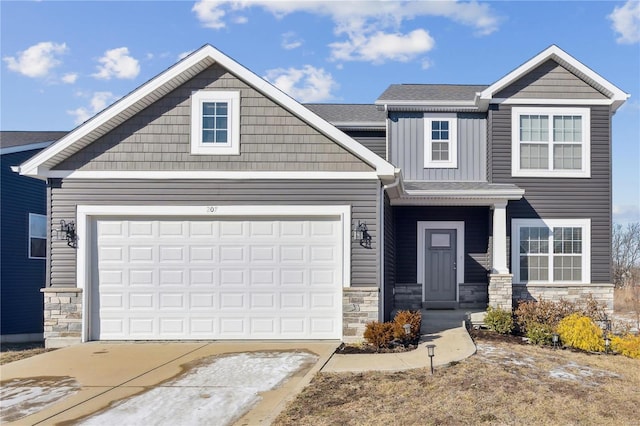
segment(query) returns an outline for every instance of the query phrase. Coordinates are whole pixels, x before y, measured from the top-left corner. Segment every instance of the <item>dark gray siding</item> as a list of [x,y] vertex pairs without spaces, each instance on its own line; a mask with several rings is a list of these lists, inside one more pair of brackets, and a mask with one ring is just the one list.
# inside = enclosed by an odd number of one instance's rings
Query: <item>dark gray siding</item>
[[[356,242],[352,242],[351,259],[351,270],[352,286],[378,286],[378,205],[379,182],[375,180],[305,180],[292,181],[274,180],[265,181],[161,180],[148,181],[138,180],[75,180],[67,179],[54,185],[52,189],[52,223],[56,226],[61,219],[75,220],[77,205],[273,205],[352,205],[352,222],[365,221],[372,236],[372,249],[365,249]],[[51,285],[57,287],[76,286],[76,250],[68,247],[65,242],[55,241],[52,245]],[[150,215],[161,215],[162,211],[149,211]]]
[[382,158],[386,159],[386,131],[355,131],[345,130],[344,132],[354,139],[356,140]]
[[395,230],[395,251],[396,263],[395,267],[396,283],[417,283],[417,221],[465,221],[465,271],[464,282],[469,283],[487,283],[487,273],[490,268],[489,255],[489,234],[490,212],[489,207],[394,207],[393,211]]
[[504,89],[496,94],[494,98],[527,98],[550,99],[556,98],[571,99],[606,99],[606,96],[601,93],[560,65],[553,60],[549,60],[544,63]]
[[11,166],[19,165],[38,152],[37,150],[1,155],[0,194],[1,218],[0,265],[0,335],[43,333],[43,297],[40,291],[45,285],[45,259],[29,259],[29,213],[46,215],[46,185],[43,181],[20,175],[11,171]]
[[[107,134],[54,167],[60,170],[236,170],[292,171],[371,171],[372,168],[315,129],[217,65],[213,65]],[[204,89],[236,90],[241,92],[240,155],[215,156],[190,154],[190,98],[192,91]]]
[[[596,283],[611,283],[611,277],[611,160],[610,137],[610,112],[608,106],[591,106],[591,178],[533,178],[511,177],[511,110],[509,106],[502,105],[490,111],[491,129],[492,183],[513,183],[526,191],[523,200],[509,203],[507,211],[509,221],[513,218],[591,218],[591,282]],[[507,231],[510,236],[510,222]]]
[[486,181],[486,141],[487,131],[485,114],[459,113],[457,125],[458,145],[458,167],[454,169],[424,169],[424,119],[422,113],[402,112],[391,112],[389,130],[389,161],[403,170],[404,180],[438,180],[461,181]]
[[383,284],[385,289],[384,296],[384,309],[383,313],[385,321],[390,320],[390,316],[393,305],[394,296],[393,292],[393,288],[396,281],[396,263],[395,246],[396,244],[395,231],[394,210],[390,203],[389,198],[385,192],[384,197],[384,249],[384,280]]

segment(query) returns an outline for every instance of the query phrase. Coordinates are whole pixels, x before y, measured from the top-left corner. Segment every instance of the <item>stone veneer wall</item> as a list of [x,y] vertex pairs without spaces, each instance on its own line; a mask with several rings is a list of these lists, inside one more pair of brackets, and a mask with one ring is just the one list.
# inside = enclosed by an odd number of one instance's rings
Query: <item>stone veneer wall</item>
[[459,308],[463,309],[466,308],[486,308],[488,303],[488,283],[461,283],[459,286]]
[[511,311],[513,307],[512,280],[513,274],[489,274],[489,284],[488,288],[489,304],[490,307]]
[[536,285],[513,284],[513,294],[514,306],[517,306],[517,300],[538,300],[543,299],[556,301],[562,299],[573,302],[578,302],[583,301],[590,295],[596,300],[604,304],[609,312],[613,312],[614,284],[584,284],[580,285],[558,284],[542,284]]
[[343,341],[349,343],[362,341],[367,322],[379,320],[379,288],[375,287],[352,287],[343,289]]
[[418,283],[405,283],[401,284],[399,283],[394,285],[393,306],[393,311],[402,310],[418,310],[422,309],[422,285]]
[[82,289],[76,288],[55,288],[49,287],[40,290],[44,295],[44,339],[46,348],[58,348],[81,343],[82,327]]

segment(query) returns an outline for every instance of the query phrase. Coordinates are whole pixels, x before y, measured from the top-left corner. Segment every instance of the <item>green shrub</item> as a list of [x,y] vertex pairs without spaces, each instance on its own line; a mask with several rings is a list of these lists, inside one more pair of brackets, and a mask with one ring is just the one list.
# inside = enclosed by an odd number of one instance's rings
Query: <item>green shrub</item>
[[526,336],[530,341],[531,343],[539,345],[548,345],[552,344],[552,338],[553,330],[551,326],[544,324],[533,322],[528,325],[526,331]]
[[370,344],[374,346],[378,349],[383,348],[387,348],[393,340],[393,324],[388,322],[383,323],[375,321],[367,323],[363,338]]
[[611,339],[611,347],[613,351],[634,359],[640,359],[640,335],[636,336],[637,335],[628,334],[622,337],[618,336],[613,336]]
[[602,329],[596,325],[592,319],[579,313],[573,313],[560,321],[557,329],[561,340],[565,345],[580,349],[587,351],[605,351],[604,342]]
[[[393,322],[393,336],[397,339],[403,341],[417,342],[420,338],[421,320],[421,311],[413,311],[405,310],[403,311],[398,311]],[[404,328],[405,323],[411,325],[409,336],[406,335]]]
[[514,328],[514,324],[512,314],[511,312],[502,309],[489,307],[484,321],[487,326],[492,330],[498,333],[503,334],[508,334],[512,332]]

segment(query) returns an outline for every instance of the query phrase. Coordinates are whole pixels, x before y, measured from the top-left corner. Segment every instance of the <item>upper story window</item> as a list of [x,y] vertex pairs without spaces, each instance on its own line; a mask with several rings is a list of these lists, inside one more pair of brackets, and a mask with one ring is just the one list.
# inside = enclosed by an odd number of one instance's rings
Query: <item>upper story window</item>
[[424,168],[457,168],[457,117],[455,113],[447,114],[429,114],[424,114],[425,125],[424,164]]
[[191,154],[221,155],[240,155],[240,121],[239,117],[240,111],[240,92],[224,91],[212,91],[202,90],[193,93],[191,97]]
[[29,250],[28,257],[31,259],[42,259],[46,258],[46,248],[47,234],[46,230],[47,226],[47,216],[38,214],[29,213]]
[[590,108],[536,108],[514,107],[512,111],[512,175],[526,177],[590,177]]

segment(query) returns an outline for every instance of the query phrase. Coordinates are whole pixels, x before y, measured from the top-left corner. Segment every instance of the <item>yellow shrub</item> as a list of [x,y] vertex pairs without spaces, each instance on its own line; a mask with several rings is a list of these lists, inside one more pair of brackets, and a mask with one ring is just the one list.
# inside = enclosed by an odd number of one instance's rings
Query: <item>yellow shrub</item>
[[378,349],[383,348],[387,348],[393,339],[393,323],[385,322],[372,321],[367,323],[363,338],[369,343]]
[[640,336],[635,336],[630,334],[622,337],[618,336],[613,336],[611,339],[611,344],[612,350],[626,356],[631,358],[640,359]]
[[595,324],[591,318],[582,315],[578,313],[574,313],[564,318],[559,322],[557,330],[561,340],[565,345],[580,349],[587,351],[604,351],[605,349],[602,330]]

